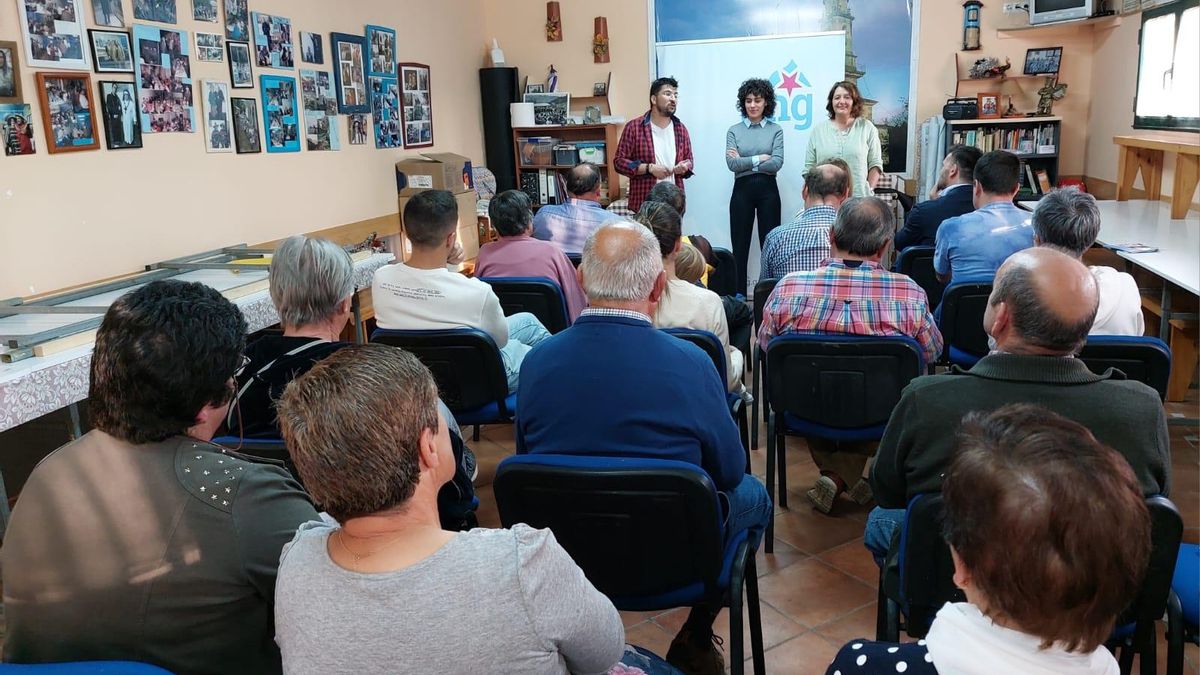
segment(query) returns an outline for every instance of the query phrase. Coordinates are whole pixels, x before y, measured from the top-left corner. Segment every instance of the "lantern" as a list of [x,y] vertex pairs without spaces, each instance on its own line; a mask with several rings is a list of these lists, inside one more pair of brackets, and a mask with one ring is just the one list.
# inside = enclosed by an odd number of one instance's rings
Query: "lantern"
[[963,44],[962,49],[965,51],[976,50],[980,50],[980,10],[983,4],[978,0],[966,0],[963,4],[964,11],[963,22]]

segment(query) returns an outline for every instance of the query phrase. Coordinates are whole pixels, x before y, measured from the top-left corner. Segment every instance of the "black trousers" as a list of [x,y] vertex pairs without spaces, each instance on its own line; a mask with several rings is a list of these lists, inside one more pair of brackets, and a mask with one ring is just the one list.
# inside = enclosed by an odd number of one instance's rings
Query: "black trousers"
[[747,269],[751,238],[757,216],[760,251],[768,233],[781,224],[781,203],[775,175],[757,174],[736,178],[729,206],[729,215],[733,253],[737,266],[737,289],[745,296],[748,273]]

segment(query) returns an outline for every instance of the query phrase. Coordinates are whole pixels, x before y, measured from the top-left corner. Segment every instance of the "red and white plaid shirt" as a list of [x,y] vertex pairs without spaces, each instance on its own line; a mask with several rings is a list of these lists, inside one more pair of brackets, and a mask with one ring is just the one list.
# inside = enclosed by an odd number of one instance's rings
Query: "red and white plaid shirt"
[[[651,115],[649,111],[644,115],[627,123],[622,132],[613,162],[617,172],[630,178],[628,201],[628,209],[636,213],[658,180],[649,173],[638,175],[637,170],[641,164],[655,164],[655,154],[650,119]],[[672,116],[676,149],[676,162],[693,161],[690,137],[684,124],[676,117]],[[673,175],[674,183],[683,190],[684,179],[692,176],[693,172],[690,168],[686,173]]]

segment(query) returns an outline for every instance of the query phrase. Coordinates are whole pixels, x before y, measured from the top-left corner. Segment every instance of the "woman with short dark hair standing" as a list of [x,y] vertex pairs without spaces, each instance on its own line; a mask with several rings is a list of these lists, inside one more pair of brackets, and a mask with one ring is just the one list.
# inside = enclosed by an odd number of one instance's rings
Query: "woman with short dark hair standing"
[[751,237],[757,216],[760,250],[768,232],[781,223],[781,204],[776,178],[784,162],[784,144],[782,128],[771,120],[776,104],[773,86],[766,79],[752,78],[742,82],[737,95],[737,108],[742,116],[742,121],[731,126],[727,134],[726,166],[736,175],[729,207],[732,248],[737,264],[738,275],[737,288],[744,292],[748,274],[747,269]]

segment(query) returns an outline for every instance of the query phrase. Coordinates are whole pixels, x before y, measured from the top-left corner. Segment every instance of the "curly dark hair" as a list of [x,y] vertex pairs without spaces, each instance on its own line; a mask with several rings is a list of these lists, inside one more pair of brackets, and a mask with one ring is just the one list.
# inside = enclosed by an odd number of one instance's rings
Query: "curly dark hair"
[[854,83],[847,81],[841,81],[833,85],[828,93],[826,109],[830,120],[834,119],[835,115],[832,103],[835,92],[839,88],[845,89],[852,97],[852,105],[850,113],[851,117],[856,118],[862,116],[862,104],[863,100],[860,92],[858,88]]
[[740,86],[738,90],[736,107],[742,116],[746,118],[745,99],[751,95],[763,97],[764,101],[763,118],[770,118],[774,116],[776,101],[773,87],[768,80],[760,78],[751,78],[744,81]]

